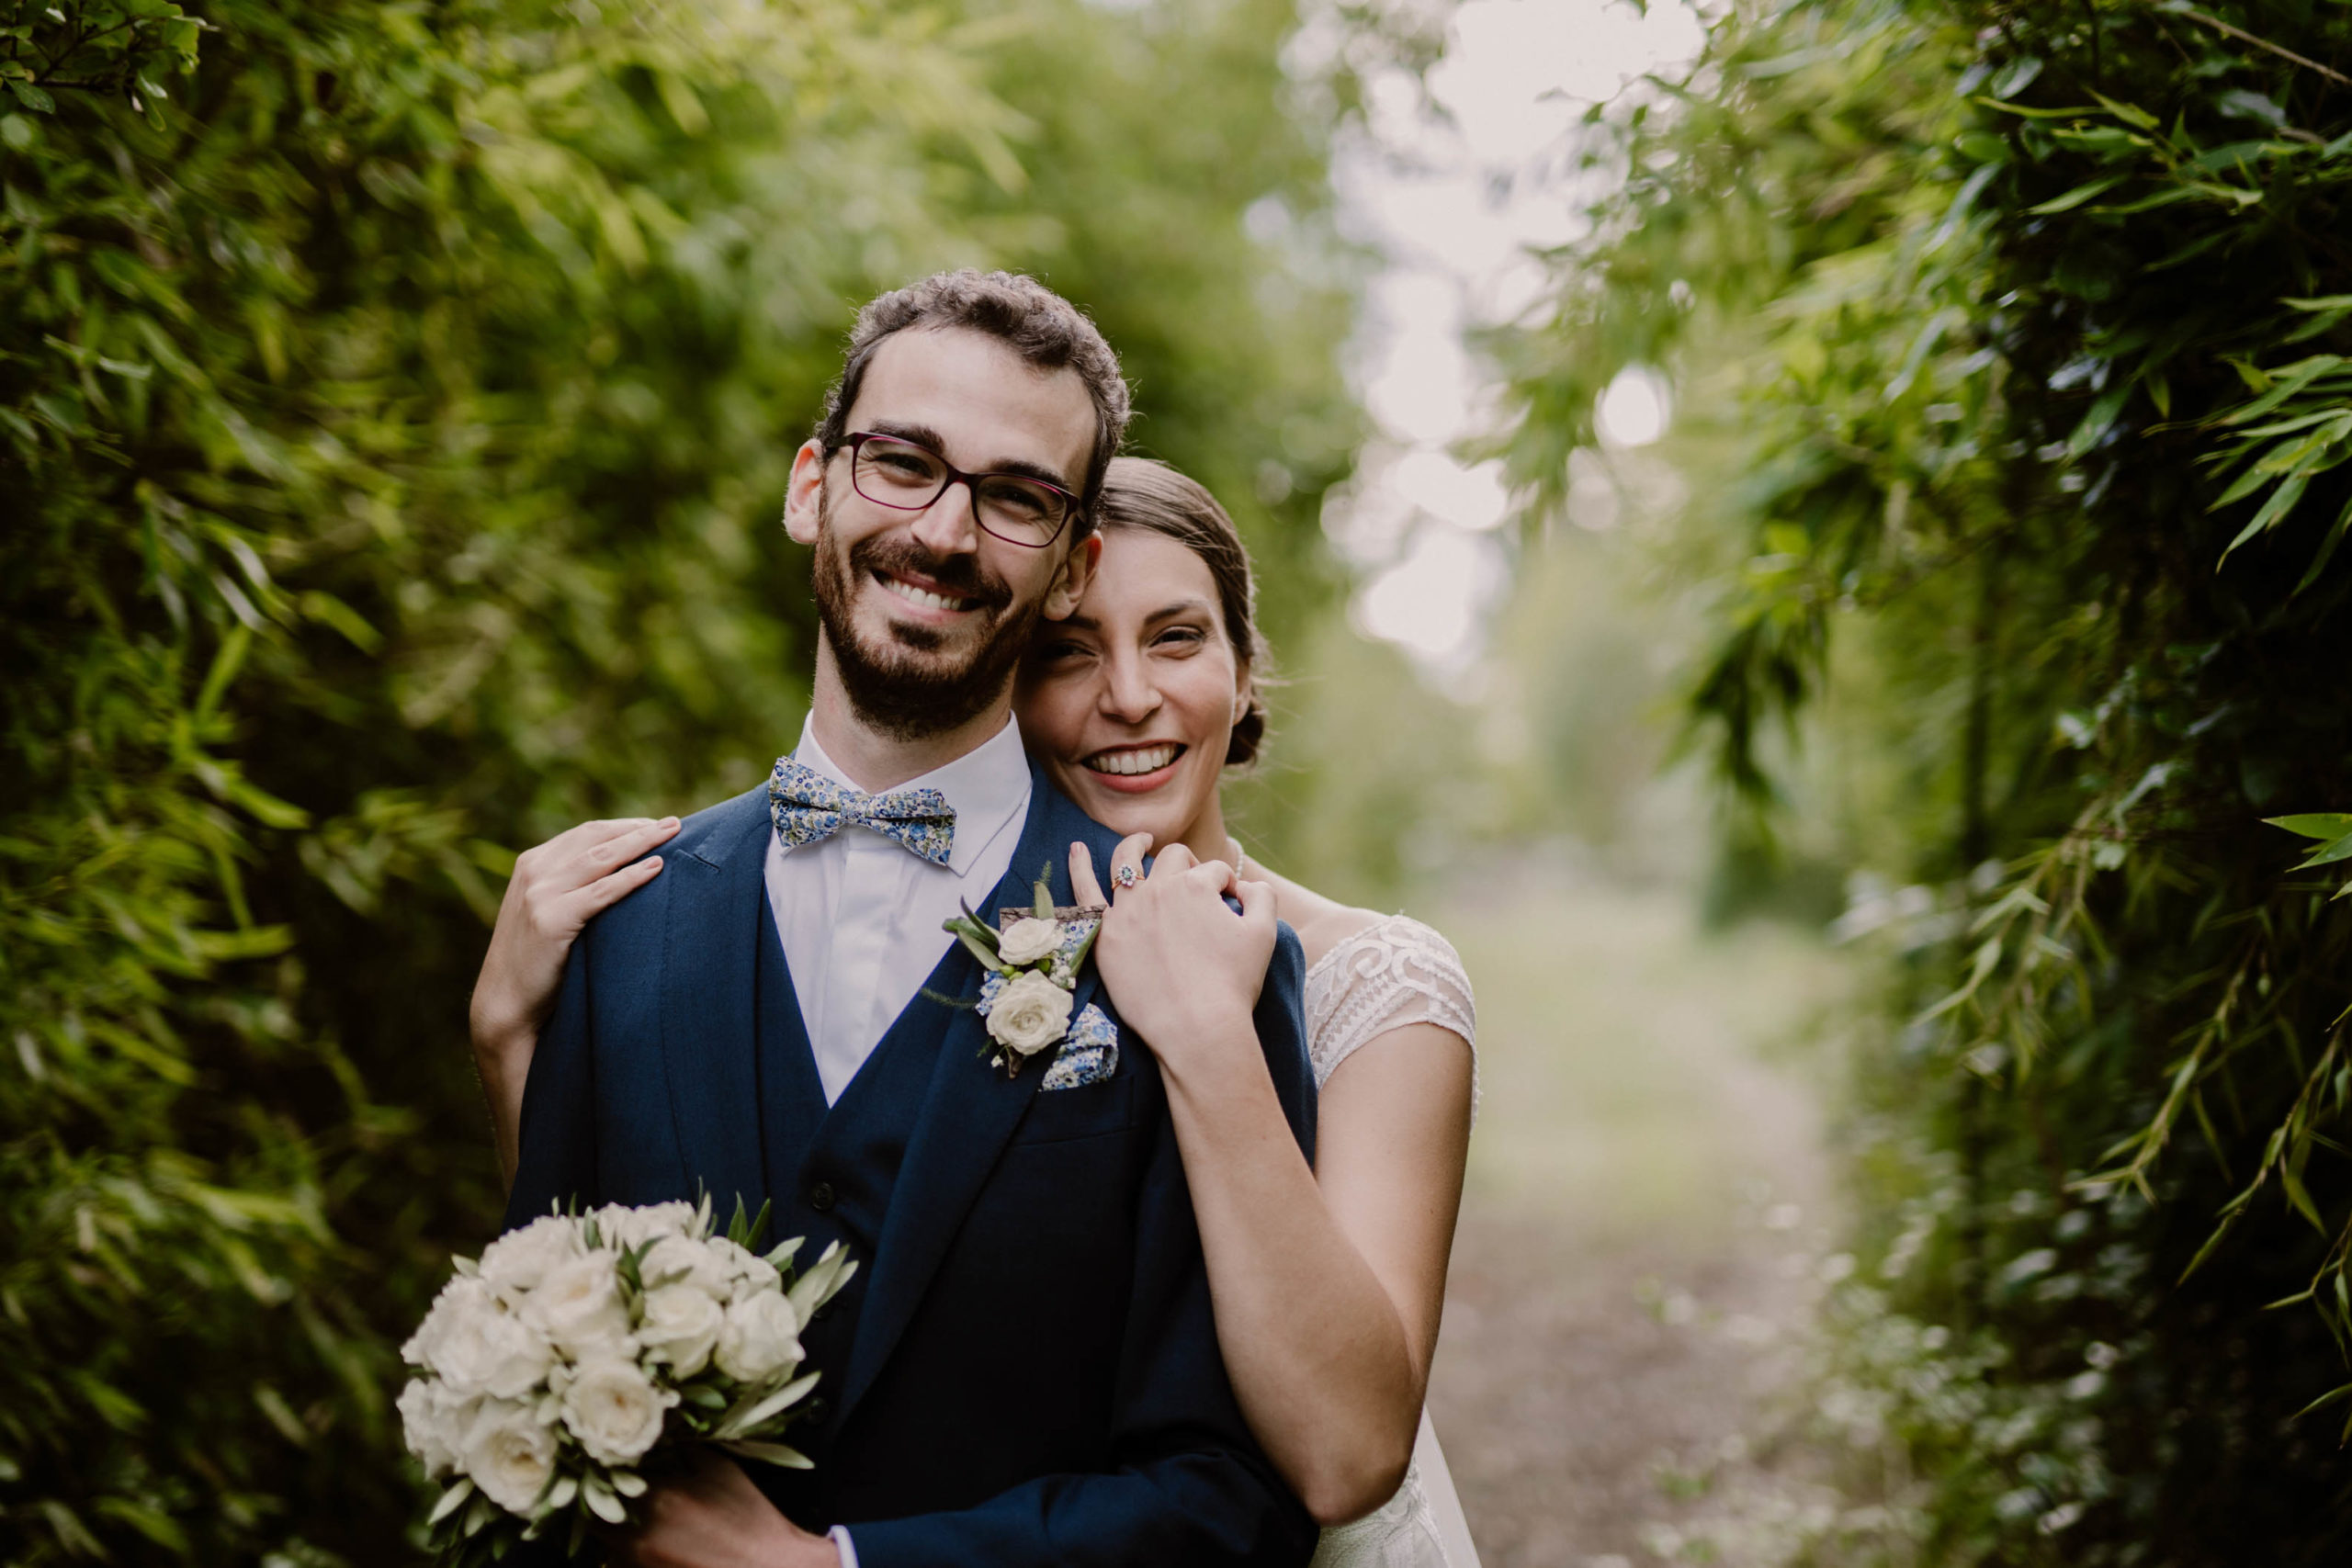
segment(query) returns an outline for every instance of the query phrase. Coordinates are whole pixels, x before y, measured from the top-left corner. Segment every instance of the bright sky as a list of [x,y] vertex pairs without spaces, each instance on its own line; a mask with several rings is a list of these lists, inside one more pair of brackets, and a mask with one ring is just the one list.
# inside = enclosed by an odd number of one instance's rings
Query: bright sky
[[[1561,173],[1572,125],[1591,101],[1611,97],[1634,76],[1689,62],[1702,41],[1698,19],[1680,0],[1652,0],[1645,14],[1625,0],[1469,0],[1454,13],[1444,56],[1428,79],[1441,113],[1430,113],[1402,73],[1371,82],[1370,143],[1344,151],[1334,169],[1345,221],[1390,258],[1373,288],[1354,374],[1381,434],[1361,453],[1356,478],[1326,503],[1325,531],[1363,583],[1351,607],[1360,629],[1400,644],[1434,675],[1461,675],[1482,652],[1480,627],[1507,584],[1507,555],[1493,531],[1509,519],[1509,500],[1491,464],[1465,468],[1445,449],[1479,428],[1491,394],[1462,344],[1465,326],[1515,317],[1538,299],[1542,275],[1525,250],[1574,238],[1574,211],[1589,198]],[[1632,372],[1611,388],[1599,412],[1603,437],[1612,445],[1641,446],[1663,434],[1669,410],[1662,380]]]

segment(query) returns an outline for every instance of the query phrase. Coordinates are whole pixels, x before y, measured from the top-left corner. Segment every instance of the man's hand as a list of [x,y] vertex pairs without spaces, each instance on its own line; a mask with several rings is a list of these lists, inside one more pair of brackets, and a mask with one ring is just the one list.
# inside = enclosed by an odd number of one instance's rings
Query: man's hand
[[615,1562],[637,1568],[840,1568],[840,1554],[831,1539],[804,1531],[781,1514],[733,1461],[702,1450],[688,1474],[652,1486],[642,1501],[644,1524],[633,1530],[605,1532]]

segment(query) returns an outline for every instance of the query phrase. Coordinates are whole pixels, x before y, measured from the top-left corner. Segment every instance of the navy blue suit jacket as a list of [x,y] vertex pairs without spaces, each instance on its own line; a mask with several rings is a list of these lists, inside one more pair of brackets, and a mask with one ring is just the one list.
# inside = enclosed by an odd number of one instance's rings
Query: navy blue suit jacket
[[[1198,1235],[1158,1063],[1124,1032],[1117,1073],[1106,1082],[1040,1094],[1038,1067],[1010,1079],[984,1061],[985,1023],[974,1011],[940,1010],[944,1033],[906,1143],[843,1364],[820,1365],[824,1438],[805,1492],[765,1483],[807,1529],[849,1524],[863,1568],[1023,1564],[1305,1564],[1317,1540],[1311,1518],[1282,1483],[1241,1421],[1220,1356]],[[757,1060],[753,998],[769,819],[763,786],[688,818],[667,849],[664,874],[594,920],[572,949],[557,1007],[529,1070],[510,1228],[564,1202],[641,1204],[712,1193],[723,1215],[738,1193],[753,1213],[770,1194],[766,1171],[795,1168],[773,1145],[784,1123]],[[1255,1017],[1270,1071],[1301,1143],[1311,1151],[1314,1087],[1305,1044],[1300,945],[1283,926]],[[1069,903],[1068,846],[1083,840],[1103,866],[1116,840],[1033,771],[1033,800],[1009,873],[980,911],[1030,902],[1030,881],[1050,862],[1057,901]],[[958,947],[933,977],[950,995],[977,997],[982,972]],[[1115,1014],[1089,964],[1074,1001]]]

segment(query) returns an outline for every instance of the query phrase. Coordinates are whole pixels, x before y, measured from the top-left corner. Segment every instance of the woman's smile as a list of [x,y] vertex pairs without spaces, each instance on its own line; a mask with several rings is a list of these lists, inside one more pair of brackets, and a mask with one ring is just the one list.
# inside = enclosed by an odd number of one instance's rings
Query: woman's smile
[[1107,788],[1140,794],[1157,789],[1175,776],[1174,763],[1190,748],[1181,742],[1170,741],[1104,749],[1084,759],[1082,765],[1100,777]]

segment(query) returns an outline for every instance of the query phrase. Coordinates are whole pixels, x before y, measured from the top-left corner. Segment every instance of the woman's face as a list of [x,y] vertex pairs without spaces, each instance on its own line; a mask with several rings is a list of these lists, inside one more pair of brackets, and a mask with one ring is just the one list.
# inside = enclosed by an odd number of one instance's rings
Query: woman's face
[[1212,573],[1198,555],[1172,539],[1145,529],[1104,529],[1100,561],[1075,615],[1043,624],[1016,684],[1016,713],[1026,743],[1062,790],[1091,818],[1123,834],[1148,830],[1159,846],[1174,841],[1191,829],[1218,787],[1233,724],[1246,699],[1248,674],[1226,634]]

